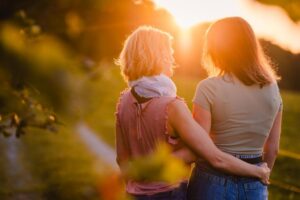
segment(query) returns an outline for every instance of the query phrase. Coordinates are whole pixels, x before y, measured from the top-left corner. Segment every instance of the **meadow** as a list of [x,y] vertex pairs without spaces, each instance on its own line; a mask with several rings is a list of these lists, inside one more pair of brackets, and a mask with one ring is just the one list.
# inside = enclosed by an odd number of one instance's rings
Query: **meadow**
[[[66,120],[59,132],[55,134],[33,129],[26,135],[16,142],[9,143],[10,139],[0,138],[0,151],[4,156],[0,156],[0,199],[15,199],[31,195],[33,199],[53,199],[60,200],[70,199],[74,200],[79,199],[99,199],[99,185],[104,169],[100,161],[84,145],[76,133],[74,122],[69,122]],[[282,96],[284,104],[283,124],[281,142],[281,152],[277,160],[271,177],[272,183],[269,188],[271,200],[288,199],[293,200],[300,199],[300,156],[299,135],[297,135],[300,128],[300,92],[282,91]],[[85,83],[86,90],[83,95],[87,104],[81,118],[110,145],[114,147],[114,117],[115,107],[119,94],[126,86],[121,77],[117,67],[107,68],[103,74],[99,74],[98,78],[89,80]],[[199,79],[180,75],[176,75],[174,79],[178,87],[178,95],[184,97],[190,108],[194,91]],[[18,155],[18,161],[14,162],[7,150],[9,145],[15,145],[15,151],[17,152],[14,156]],[[18,175],[17,165],[22,165],[21,171],[30,174],[29,180],[22,182],[20,179],[24,178],[24,175]]]

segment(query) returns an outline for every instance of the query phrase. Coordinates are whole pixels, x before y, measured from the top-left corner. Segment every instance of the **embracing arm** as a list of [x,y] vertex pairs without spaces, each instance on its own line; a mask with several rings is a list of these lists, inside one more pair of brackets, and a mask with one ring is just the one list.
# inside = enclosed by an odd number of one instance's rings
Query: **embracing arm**
[[196,121],[206,132],[206,133],[210,133],[211,129],[211,115],[210,111],[207,110],[203,108],[197,104],[194,103],[193,106],[193,117]]
[[279,145],[281,130],[282,112],[283,111],[279,111],[277,114],[271,130],[269,135],[265,143],[264,148],[264,161],[267,162],[269,168],[272,169],[274,165],[275,161],[279,151]]
[[[210,112],[201,107],[197,104],[194,104],[193,107],[193,116],[194,118],[201,126],[206,132],[204,133],[209,133],[211,128],[211,116]],[[187,163],[191,163],[195,161],[197,159],[197,155],[190,149],[188,147],[184,146],[184,147],[174,152],[174,155]]]
[[187,144],[193,149],[195,153],[207,160],[212,166],[218,169],[234,174],[242,176],[251,176],[260,178],[264,183],[268,183],[268,181],[270,170],[266,167],[260,167],[253,165],[249,164],[219,150],[214,144],[207,133],[205,131],[193,118],[190,112],[185,103],[178,100],[179,101],[175,101],[170,105],[168,114],[169,118],[169,122],[174,129],[176,130],[183,141]]
[[189,148],[185,146],[183,146],[183,147],[173,152],[173,155],[178,158],[182,160],[187,164],[191,164],[191,163],[195,162],[196,158],[197,160],[197,155]]

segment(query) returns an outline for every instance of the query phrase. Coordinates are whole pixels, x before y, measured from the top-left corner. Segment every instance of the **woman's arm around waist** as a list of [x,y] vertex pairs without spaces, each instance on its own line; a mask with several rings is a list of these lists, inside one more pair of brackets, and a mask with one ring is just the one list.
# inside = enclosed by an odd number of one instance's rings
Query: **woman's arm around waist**
[[212,166],[216,168],[230,173],[242,176],[251,176],[260,178],[264,183],[268,183],[270,171],[266,166],[262,167],[258,167],[247,163],[230,155],[225,153],[218,149],[205,131],[193,118],[188,108],[184,102],[177,100],[172,102],[168,110],[168,119],[171,126],[176,130],[183,141],[196,153],[200,156],[207,160]]

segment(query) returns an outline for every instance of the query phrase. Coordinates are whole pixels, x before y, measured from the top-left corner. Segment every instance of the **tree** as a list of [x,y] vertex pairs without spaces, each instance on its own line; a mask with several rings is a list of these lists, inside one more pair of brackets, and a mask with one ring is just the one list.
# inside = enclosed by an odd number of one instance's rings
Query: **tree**
[[140,1],[126,0],[109,1],[105,0],[98,1],[90,0],[56,0],[52,1],[42,0],[15,1],[3,0],[0,4],[0,82],[1,86],[0,91],[0,132],[7,136],[16,134],[18,136],[25,132],[27,126],[32,126],[53,131],[57,129],[58,115],[66,115],[73,116],[78,110],[80,98],[78,99],[83,81],[90,72],[98,70],[97,64],[103,59],[113,60],[118,54],[126,35],[135,28],[142,24],[155,25],[160,28],[170,31],[174,29],[173,18],[164,10],[155,10],[153,2],[149,0]]

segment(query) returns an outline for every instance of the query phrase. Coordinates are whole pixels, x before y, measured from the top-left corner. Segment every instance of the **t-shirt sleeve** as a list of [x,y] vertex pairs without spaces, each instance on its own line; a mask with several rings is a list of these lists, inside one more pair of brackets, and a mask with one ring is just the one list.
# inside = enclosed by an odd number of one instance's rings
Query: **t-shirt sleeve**
[[283,101],[281,96],[280,91],[277,85],[278,90],[278,94],[279,104],[279,111],[282,111],[283,109]]
[[215,94],[215,87],[212,80],[208,79],[206,79],[198,83],[194,96],[193,101],[193,103],[198,105],[205,109],[206,110],[211,111],[211,109],[213,102]]
[[281,95],[280,90],[277,83],[276,82],[273,86],[274,88],[275,93],[274,91],[274,93],[276,102],[278,107],[277,106],[278,112],[283,110],[283,101]]

